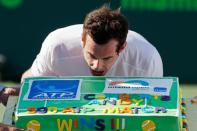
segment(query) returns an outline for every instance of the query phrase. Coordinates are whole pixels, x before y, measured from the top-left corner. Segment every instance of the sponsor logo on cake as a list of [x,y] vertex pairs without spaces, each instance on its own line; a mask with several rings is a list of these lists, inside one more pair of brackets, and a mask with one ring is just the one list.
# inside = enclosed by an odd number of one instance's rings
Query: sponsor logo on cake
[[148,90],[150,87],[148,82],[141,80],[129,80],[127,81],[113,81],[109,82],[109,84],[108,88],[114,88],[125,89],[123,88],[134,90]]
[[154,87],[154,92],[167,92],[167,88],[165,87]]

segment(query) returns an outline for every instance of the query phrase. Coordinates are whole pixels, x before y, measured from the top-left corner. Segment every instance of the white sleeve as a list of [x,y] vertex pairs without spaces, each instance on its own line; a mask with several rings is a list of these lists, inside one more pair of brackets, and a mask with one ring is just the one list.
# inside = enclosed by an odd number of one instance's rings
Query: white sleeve
[[54,33],[50,33],[44,41],[41,48],[40,52],[37,56],[33,63],[33,64],[31,68],[32,74],[34,76],[51,76],[55,75],[52,70],[52,62],[53,58],[52,57],[53,51],[54,39],[55,41],[53,34]]
[[154,56],[153,54],[151,61],[150,62],[149,69],[150,67],[149,72],[150,76],[155,77],[163,77],[163,65],[161,57],[156,49],[154,52]]

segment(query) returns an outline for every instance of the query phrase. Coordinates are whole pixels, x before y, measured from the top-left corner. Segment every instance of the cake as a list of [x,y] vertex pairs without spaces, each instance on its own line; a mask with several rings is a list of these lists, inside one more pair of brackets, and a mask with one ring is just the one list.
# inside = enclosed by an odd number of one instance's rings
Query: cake
[[31,77],[25,79],[21,87],[21,91],[15,113],[15,123],[17,127],[23,128],[32,131],[72,131],[79,130],[90,131],[95,130],[99,131],[106,130],[104,131],[113,130],[136,131],[178,131],[187,130],[185,116],[185,107],[180,106],[185,104],[182,100],[179,87],[178,79],[174,77],[151,78],[145,77],[70,77]]

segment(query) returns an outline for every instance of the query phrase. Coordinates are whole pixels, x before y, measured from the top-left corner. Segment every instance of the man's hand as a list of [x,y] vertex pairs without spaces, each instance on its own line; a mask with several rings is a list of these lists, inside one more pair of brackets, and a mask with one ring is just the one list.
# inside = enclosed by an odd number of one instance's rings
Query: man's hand
[[0,123],[0,131],[26,131],[23,129],[18,128],[8,125],[7,125]]
[[8,99],[10,95],[17,96],[19,95],[20,88],[18,87],[5,87],[0,93],[0,102],[4,103],[2,104],[6,106]]

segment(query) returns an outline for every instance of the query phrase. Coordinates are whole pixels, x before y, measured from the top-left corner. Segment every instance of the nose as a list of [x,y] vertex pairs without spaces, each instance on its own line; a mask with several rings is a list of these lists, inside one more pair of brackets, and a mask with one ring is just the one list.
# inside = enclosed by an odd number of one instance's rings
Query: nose
[[91,65],[93,66],[91,66],[93,70],[100,71],[101,71],[101,70],[103,66],[103,61],[100,59],[97,59],[93,60],[93,61]]

